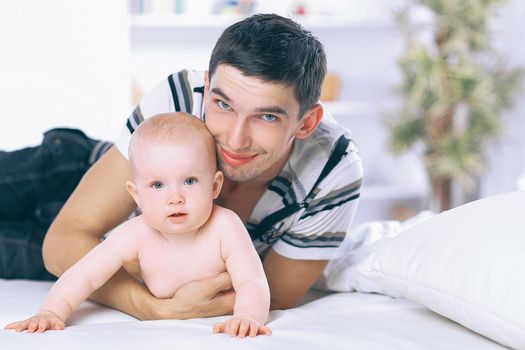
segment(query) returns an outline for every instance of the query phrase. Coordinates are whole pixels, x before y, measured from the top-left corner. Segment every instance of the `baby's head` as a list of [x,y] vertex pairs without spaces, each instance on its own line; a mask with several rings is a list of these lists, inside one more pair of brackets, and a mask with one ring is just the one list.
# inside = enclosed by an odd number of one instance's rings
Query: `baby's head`
[[147,119],[141,123],[132,135],[128,151],[132,174],[142,165],[136,162],[142,152],[150,146],[161,145],[180,145],[185,143],[196,144],[202,141],[205,148],[206,152],[200,156],[207,157],[215,168],[212,170],[216,170],[216,147],[212,136],[203,122],[190,114],[182,112],[160,114]]
[[126,183],[127,189],[141,209],[145,220],[154,228],[164,234],[193,232],[205,223],[211,213],[213,201],[218,195],[222,186],[223,176],[217,169],[215,145],[213,138],[202,121],[188,113],[167,113],[154,116],[141,123],[132,136],[129,148],[129,157],[132,179]]

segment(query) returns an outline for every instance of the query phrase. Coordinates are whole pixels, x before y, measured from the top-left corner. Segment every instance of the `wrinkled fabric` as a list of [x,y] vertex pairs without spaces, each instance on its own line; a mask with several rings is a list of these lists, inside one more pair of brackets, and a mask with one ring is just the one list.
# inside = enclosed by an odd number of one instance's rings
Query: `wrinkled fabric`
[[[322,349],[339,350],[420,350],[433,349],[462,350],[466,349],[485,350],[502,350],[506,348],[406,299],[389,297],[375,294],[353,293],[314,294],[310,290],[307,303],[292,309],[271,311],[268,324],[272,331],[272,335],[241,339],[224,334],[213,334],[210,329],[214,323],[227,320],[230,316],[176,320],[139,321],[126,314],[87,300],[75,311],[63,330],[34,334],[20,333],[0,329],[0,344],[3,349],[16,350],[39,349],[112,350],[122,348],[136,350],[152,349],[159,350],[189,349],[194,350],[243,350],[247,349],[260,350]],[[51,287],[49,282],[0,280],[0,326],[32,314],[39,306]]]
[[51,223],[90,165],[90,158],[93,148],[101,142],[90,138],[78,129],[59,128],[46,131],[41,145],[8,152],[0,151],[0,277],[8,279],[26,279],[51,280],[56,279],[44,269],[41,249],[44,236]]
[[388,290],[380,287],[361,275],[357,270],[359,263],[365,259],[370,253],[374,251],[384,242],[386,238],[397,236],[405,229],[415,224],[423,221],[436,214],[428,211],[423,211],[417,215],[403,222],[393,220],[375,221],[363,224],[350,231],[346,236],[342,244],[323,272],[322,277],[315,283],[315,288],[321,290],[344,292],[356,291],[368,293],[378,293],[394,297],[398,296]]

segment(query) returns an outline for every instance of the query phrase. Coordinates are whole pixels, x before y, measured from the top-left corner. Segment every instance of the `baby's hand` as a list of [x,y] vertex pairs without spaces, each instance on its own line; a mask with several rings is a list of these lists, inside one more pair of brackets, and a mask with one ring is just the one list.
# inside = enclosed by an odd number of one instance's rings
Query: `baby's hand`
[[25,320],[11,323],[5,326],[4,329],[13,329],[17,332],[25,331],[26,329],[28,333],[32,333],[36,332],[41,333],[48,329],[57,330],[63,330],[65,326],[64,321],[55,314],[49,311],[43,311],[38,313],[32,317]]
[[261,325],[253,319],[234,317],[226,321],[217,323],[213,327],[213,333],[225,333],[231,336],[237,336],[243,338],[247,336],[254,337],[257,335],[271,335],[272,333],[270,328],[265,325]]

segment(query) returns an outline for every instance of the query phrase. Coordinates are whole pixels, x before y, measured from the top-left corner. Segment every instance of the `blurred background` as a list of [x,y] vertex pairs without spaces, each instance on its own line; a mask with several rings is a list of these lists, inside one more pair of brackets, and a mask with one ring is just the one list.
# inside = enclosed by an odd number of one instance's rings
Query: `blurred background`
[[[45,130],[59,126],[78,127],[92,137],[109,140],[115,138],[131,110],[143,94],[169,74],[185,68],[206,70],[213,45],[226,26],[254,13],[276,13],[294,18],[324,43],[328,61],[328,74],[321,99],[332,115],[351,130],[364,160],[365,176],[361,201],[354,225],[376,219],[402,219],[424,209],[442,210],[475,199],[525,187],[525,88],[520,69],[525,66],[525,2],[521,0],[495,1],[469,1],[407,0],[304,0],[219,1],[215,0],[46,0],[2,1],[0,13],[0,109],[1,113],[0,150],[10,150],[38,144]],[[444,205],[441,199],[444,190],[448,193],[449,203]]]

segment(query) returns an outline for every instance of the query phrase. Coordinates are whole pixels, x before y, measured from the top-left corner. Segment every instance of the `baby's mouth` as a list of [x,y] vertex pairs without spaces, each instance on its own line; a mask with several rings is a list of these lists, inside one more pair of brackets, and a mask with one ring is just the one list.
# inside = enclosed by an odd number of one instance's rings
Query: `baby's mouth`
[[187,214],[185,213],[173,213],[168,216],[168,221],[169,219],[171,223],[173,223],[177,224],[185,222],[187,219]]

